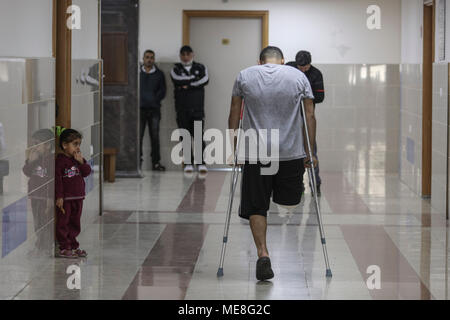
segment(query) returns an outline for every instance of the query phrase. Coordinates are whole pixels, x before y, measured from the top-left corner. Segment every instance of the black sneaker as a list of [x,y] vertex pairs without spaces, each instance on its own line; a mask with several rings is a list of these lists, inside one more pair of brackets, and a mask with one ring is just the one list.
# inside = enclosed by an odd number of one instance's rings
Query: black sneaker
[[262,257],[257,260],[256,269],[256,276],[257,280],[262,281],[270,279],[274,277],[274,274],[272,269],[271,266],[270,258],[268,257]]
[[166,170],[165,167],[158,163],[156,164],[154,164],[152,168],[153,171],[164,171]]

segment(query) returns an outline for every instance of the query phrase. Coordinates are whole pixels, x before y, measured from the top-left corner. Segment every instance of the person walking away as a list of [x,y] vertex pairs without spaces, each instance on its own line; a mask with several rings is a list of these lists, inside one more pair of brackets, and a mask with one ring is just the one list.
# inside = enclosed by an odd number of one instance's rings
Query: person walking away
[[[278,130],[278,141],[273,141],[272,135],[256,142],[258,149],[263,145],[278,145],[278,159],[273,159],[263,159],[258,151],[257,161],[250,152],[245,151],[245,163],[242,170],[241,187],[241,198],[239,216],[249,221],[257,251],[256,278],[260,280],[266,280],[274,277],[266,241],[267,225],[267,212],[270,206],[270,197],[277,204],[290,210],[294,209],[300,203],[303,192],[303,185],[301,181],[305,168],[310,166],[310,161],[317,162],[315,158],[309,159],[305,152],[306,138],[304,132],[301,110],[301,101],[304,100],[307,125],[311,144],[315,143],[315,122],[312,91],[306,76],[301,72],[285,65],[282,51],[278,48],[269,46],[263,49],[260,55],[260,65],[250,67],[241,71],[236,80],[233,88],[229,119],[229,129],[236,130],[239,125],[242,101],[245,101],[242,127],[244,133],[254,129],[259,137],[264,132],[272,132],[273,129]],[[278,161],[278,171],[269,175],[262,170],[268,166],[272,166],[274,161]],[[238,153],[239,158],[244,158]]]
[[[322,103],[325,97],[325,93],[322,72],[317,68],[311,64],[312,58],[310,52],[304,50],[300,50],[296,55],[296,61],[288,62],[287,65],[297,68],[305,74],[310,84],[313,91],[314,99],[313,103],[315,108],[316,104]],[[322,181],[319,174],[320,173],[319,164],[314,168],[317,182],[317,195],[320,196],[321,194],[321,190],[320,188]],[[317,149],[317,141],[312,147],[314,155],[318,160]],[[312,186],[310,186],[312,191]]]

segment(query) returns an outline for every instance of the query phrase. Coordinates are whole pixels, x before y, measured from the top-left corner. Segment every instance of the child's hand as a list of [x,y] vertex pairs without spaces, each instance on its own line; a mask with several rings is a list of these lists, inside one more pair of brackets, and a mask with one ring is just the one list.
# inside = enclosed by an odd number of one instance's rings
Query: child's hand
[[81,164],[83,164],[84,163],[83,158],[81,152],[75,152],[74,156],[75,160],[76,160]]
[[63,198],[58,198],[56,201],[56,206],[61,210],[64,215],[65,213],[65,211],[63,207]]

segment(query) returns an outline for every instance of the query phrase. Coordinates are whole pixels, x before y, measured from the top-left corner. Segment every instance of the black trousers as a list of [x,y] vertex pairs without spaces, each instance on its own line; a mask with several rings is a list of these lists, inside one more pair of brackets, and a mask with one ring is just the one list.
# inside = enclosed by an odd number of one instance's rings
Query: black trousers
[[[195,121],[202,121],[202,137],[201,135],[202,143],[202,155],[201,164],[205,164],[203,157],[204,150],[206,145],[203,139],[204,127],[204,118],[195,112],[188,110],[181,110],[177,112],[177,124],[180,129],[186,129],[190,134],[193,139],[194,137],[194,125]],[[191,163],[189,164],[194,164],[194,153],[191,149]],[[194,144],[192,142],[192,147]],[[179,139],[182,140],[182,138]]]
[[146,126],[148,123],[149,129],[149,133],[151,144],[151,154],[152,164],[154,165],[160,162],[160,152],[159,129],[161,116],[160,109],[141,108],[140,111],[140,160],[142,165],[143,160],[142,145]]

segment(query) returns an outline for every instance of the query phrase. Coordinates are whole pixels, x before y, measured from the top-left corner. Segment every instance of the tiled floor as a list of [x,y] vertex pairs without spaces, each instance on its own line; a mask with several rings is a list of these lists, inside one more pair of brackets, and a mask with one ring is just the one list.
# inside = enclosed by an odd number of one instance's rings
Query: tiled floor
[[[248,223],[240,219],[236,213],[239,201],[235,201],[225,261],[223,278],[216,277],[222,241],[230,178],[230,174],[225,172],[209,172],[205,179],[184,176],[182,172],[147,173],[144,179],[119,179],[113,184],[106,184],[104,190],[105,213],[93,224],[85,226],[78,240],[89,253],[87,260],[69,260],[41,257],[31,266],[15,265],[14,260],[0,270],[0,298],[15,299],[314,299],[448,299],[449,293],[448,239],[449,231],[443,214],[432,209],[427,201],[413,194],[396,176],[376,173],[344,174],[322,173],[322,195],[320,202],[333,278],[327,280],[317,220],[308,189],[301,204],[292,215],[282,215],[272,203],[268,220],[268,244],[275,276],[271,281],[257,282],[255,278],[256,253]],[[371,274],[367,272],[370,266],[379,267],[380,288],[369,289]],[[81,288],[70,290],[72,272],[68,268],[75,264],[79,267]],[[34,274],[31,281],[22,281],[29,278],[30,271]]]

